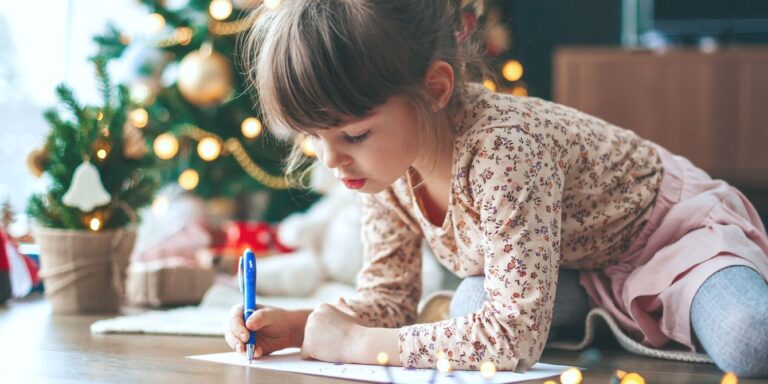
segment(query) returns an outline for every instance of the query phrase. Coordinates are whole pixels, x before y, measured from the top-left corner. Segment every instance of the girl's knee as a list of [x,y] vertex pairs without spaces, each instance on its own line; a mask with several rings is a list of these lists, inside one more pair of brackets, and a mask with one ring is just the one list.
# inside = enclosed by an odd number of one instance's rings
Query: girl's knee
[[691,308],[691,320],[694,332],[704,348],[719,368],[725,371],[731,371],[742,377],[768,377],[768,326],[768,287],[762,277],[753,269],[741,266],[726,268],[715,273],[705,282],[695,296]]
[[462,280],[455,292],[450,305],[450,318],[460,317],[478,311],[482,306],[486,299],[484,284],[484,276],[471,276]]
[[718,323],[703,327],[700,321],[696,330],[698,334],[711,333],[700,338],[705,350],[721,370],[733,372],[742,377],[768,377],[768,326],[768,307],[762,306],[758,307],[749,307],[734,311],[721,313],[721,319],[717,320],[711,319],[709,320]]

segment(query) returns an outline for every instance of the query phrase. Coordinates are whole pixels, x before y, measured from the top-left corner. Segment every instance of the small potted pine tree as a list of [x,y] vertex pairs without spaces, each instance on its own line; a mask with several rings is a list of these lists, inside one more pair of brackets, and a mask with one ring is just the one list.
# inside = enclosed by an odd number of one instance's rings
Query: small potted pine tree
[[44,115],[51,127],[44,146],[30,154],[29,162],[32,173],[49,176],[47,191],[30,197],[27,212],[37,222],[33,233],[40,246],[41,276],[44,280],[46,296],[51,303],[54,313],[116,312],[121,304],[127,267],[136,236],[137,210],[150,203],[159,184],[151,156],[147,156],[147,151],[142,133],[129,119],[130,102],[126,88],[111,85],[104,60],[95,59],[95,63],[103,106],[81,106],[68,86],[61,84],[55,89],[67,115],[54,108],[47,110]]

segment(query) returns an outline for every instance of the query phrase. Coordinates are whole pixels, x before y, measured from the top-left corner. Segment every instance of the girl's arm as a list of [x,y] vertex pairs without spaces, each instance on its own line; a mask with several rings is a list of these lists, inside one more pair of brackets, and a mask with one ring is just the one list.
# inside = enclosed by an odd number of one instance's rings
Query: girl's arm
[[369,328],[363,327],[360,331],[360,347],[361,351],[358,355],[360,364],[379,364],[378,357],[378,353],[385,352],[388,358],[387,365],[398,366],[402,365],[400,361],[399,352],[399,333],[400,329],[394,328]]
[[318,307],[307,318],[302,352],[305,356],[325,361],[376,364],[379,352],[386,352],[390,364],[399,365],[399,348],[398,329],[404,325],[415,323],[417,316],[417,305],[421,295],[421,249],[422,235],[417,223],[410,221],[395,195],[392,188],[380,194],[359,196],[361,201],[364,245],[364,266],[358,277],[357,292],[352,298],[339,300],[335,305],[325,304]]
[[488,299],[480,310],[465,316],[429,324],[417,324],[400,328],[400,358],[403,366],[422,368],[434,367],[436,353],[443,352],[453,369],[477,369],[485,361],[492,362],[500,370],[527,370],[540,358],[550,328],[560,257],[560,241],[564,174],[552,152],[533,135],[523,130],[491,129],[477,132],[467,140],[473,140],[473,149],[467,173],[470,188],[467,197],[478,213],[477,230],[468,234],[483,258],[484,288]]

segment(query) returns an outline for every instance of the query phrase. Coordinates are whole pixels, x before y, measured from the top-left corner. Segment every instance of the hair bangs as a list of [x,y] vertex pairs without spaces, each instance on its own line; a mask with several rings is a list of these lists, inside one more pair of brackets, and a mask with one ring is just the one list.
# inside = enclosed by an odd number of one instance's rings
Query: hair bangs
[[261,39],[247,48],[258,50],[256,64],[248,67],[257,68],[253,77],[262,111],[271,128],[288,129],[295,132],[311,133],[317,130],[336,127],[347,121],[362,118],[393,96],[412,94],[414,72],[424,71],[429,62],[415,68],[394,53],[394,47],[405,43],[396,41],[397,33],[381,33],[393,28],[359,3],[346,1],[328,2],[306,2],[301,6],[296,6],[297,2],[285,1],[281,12],[262,24]]

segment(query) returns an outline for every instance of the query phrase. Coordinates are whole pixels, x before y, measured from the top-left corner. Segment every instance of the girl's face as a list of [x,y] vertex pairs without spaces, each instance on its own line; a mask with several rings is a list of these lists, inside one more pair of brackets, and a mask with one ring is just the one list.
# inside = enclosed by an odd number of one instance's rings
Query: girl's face
[[329,169],[333,170],[335,177],[343,182],[348,188],[371,194],[381,192],[405,174],[408,168],[419,159],[420,151],[419,128],[416,108],[402,97],[392,97],[369,115],[361,119],[343,123],[340,127],[319,131],[313,135],[313,142],[319,158]]

